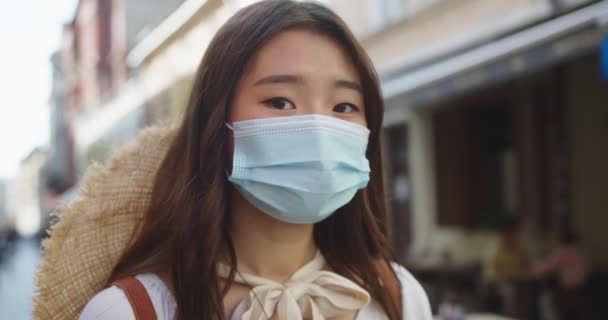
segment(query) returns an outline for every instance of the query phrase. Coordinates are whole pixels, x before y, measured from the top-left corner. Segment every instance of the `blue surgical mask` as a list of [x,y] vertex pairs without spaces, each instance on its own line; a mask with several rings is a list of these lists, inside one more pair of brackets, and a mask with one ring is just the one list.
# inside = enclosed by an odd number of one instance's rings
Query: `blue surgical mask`
[[300,116],[279,117],[241,121],[228,125],[234,132],[234,149],[232,173],[229,178],[239,192],[251,203],[259,209],[275,218],[289,223],[310,224],[323,220],[352,199],[358,190],[366,187],[369,180],[369,163],[365,155],[370,131],[366,127],[346,121],[322,115],[304,115]]

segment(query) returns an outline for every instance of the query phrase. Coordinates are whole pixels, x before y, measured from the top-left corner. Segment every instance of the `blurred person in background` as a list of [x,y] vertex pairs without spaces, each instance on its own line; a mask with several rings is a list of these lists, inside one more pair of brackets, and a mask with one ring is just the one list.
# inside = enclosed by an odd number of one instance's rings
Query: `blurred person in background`
[[186,114],[156,174],[140,230],[115,265],[106,287],[90,300],[80,315],[81,319],[336,319],[432,319],[429,304],[423,289],[407,270],[394,262],[387,239],[379,139],[383,112],[383,105],[376,73],[369,59],[342,20],[326,7],[314,3],[275,0],[259,2],[241,10],[221,27],[208,47],[198,70]]
[[[484,268],[484,280],[489,291],[495,291],[499,298],[499,307],[502,314],[514,317],[521,317],[522,309],[518,292],[518,284],[522,281],[528,280],[529,274],[529,259],[524,249],[519,240],[518,225],[517,221],[509,221],[501,232],[500,238],[496,248],[485,263]],[[487,293],[492,295],[492,292]]]
[[464,320],[466,314],[464,306],[457,291],[452,289],[445,292],[444,296],[441,302],[438,307],[438,313],[439,317],[443,320]]
[[589,273],[589,265],[588,260],[581,248],[578,234],[570,227],[561,233],[559,241],[548,256],[536,262],[533,268],[533,272],[537,277],[549,279],[550,285],[545,290],[551,290],[552,304],[559,314],[561,319],[588,319],[591,311],[587,309],[592,305],[587,301],[591,298],[586,294],[586,284]]

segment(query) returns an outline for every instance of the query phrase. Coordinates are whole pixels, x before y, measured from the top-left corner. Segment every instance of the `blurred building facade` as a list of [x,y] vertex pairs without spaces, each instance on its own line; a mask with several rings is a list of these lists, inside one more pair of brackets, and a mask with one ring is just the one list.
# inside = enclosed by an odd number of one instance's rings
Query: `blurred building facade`
[[47,158],[47,151],[39,148],[36,148],[26,157],[20,163],[16,175],[10,181],[7,187],[6,193],[7,205],[7,213],[9,225],[23,235],[30,236],[36,234],[45,218],[42,214],[41,207],[41,195],[44,189],[44,168]]
[[[595,278],[608,272],[607,239],[600,225],[607,223],[604,213],[608,206],[601,186],[608,178],[608,169],[602,164],[608,161],[607,82],[601,75],[600,45],[607,37],[608,1],[467,1],[377,1],[369,12],[401,12],[401,20],[390,14],[367,15],[369,22],[365,23],[356,6],[335,0],[336,9],[358,33],[380,74],[385,103],[384,148],[387,203],[391,211],[392,238],[396,249],[411,271],[447,285],[437,291],[451,287],[462,292],[480,289],[484,272],[476,271],[491,266],[503,233],[513,223],[517,224],[522,247],[529,261],[541,259],[555,248],[561,235],[574,231],[579,235],[582,250],[589,260]],[[522,300],[511,312],[516,318],[535,319],[539,312],[536,293],[518,291]],[[443,293],[430,290],[431,299],[435,308]],[[469,301],[481,309],[479,290]],[[520,286],[531,288],[536,285],[529,280]],[[593,301],[591,306],[578,306],[595,310],[599,304]]]
[[50,118],[50,127],[51,131],[49,145],[49,154],[47,162],[45,166],[46,180],[45,184],[46,186],[43,203],[45,204],[43,210],[47,213],[53,210],[56,202],[60,195],[72,187],[76,182],[77,177],[74,159],[74,143],[69,116],[70,115],[67,102],[68,96],[68,82],[65,71],[62,51],[57,51],[52,55],[51,60],[53,79],[51,92],[49,103],[51,107]]
[[605,236],[597,227],[608,204],[602,198],[599,183],[608,178],[608,171],[599,164],[606,160],[606,153],[585,145],[608,145],[605,121],[607,115],[601,106],[607,97],[600,71],[599,45],[606,35],[605,22],[608,2],[602,1],[471,1],[377,1],[369,12],[401,12],[401,19],[386,14],[368,15],[368,24],[354,8],[364,8],[366,0],[357,6],[335,1],[336,10],[355,28],[380,73],[386,106],[385,118],[386,170],[388,200],[393,211],[394,239],[403,257],[417,256],[439,261],[443,259],[464,263],[481,261],[489,243],[497,241],[498,232],[507,221],[515,220],[537,238],[537,243],[529,248],[533,254],[542,254],[549,238],[567,228],[577,229],[595,267],[605,270],[608,266]]
[[[44,195],[44,210],[48,212],[53,211],[58,204],[74,197],[78,193],[75,185],[85,169],[92,162],[105,160],[113,147],[127,142],[134,137],[141,126],[142,117],[138,110],[129,114],[130,107],[109,108],[129,87],[128,78],[133,76],[134,70],[130,70],[126,63],[126,55],[133,47],[181,4],[183,0],[154,1],[132,0],[79,0],[72,20],[64,25],[61,46],[51,58],[53,69],[53,87],[50,99],[51,111],[51,137],[49,158],[45,168],[46,176],[46,191]],[[79,140],[75,138],[79,124],[88,123],[87,121],[103,125],[109,125],[111,129],[100,131],[92,127],[94,138],[83,144],[83,135]],[[128,103],[137,107],[138,103]],[[81,142],[79,149],[76,142]]]
[[8,229],[9,227],[8,217],[7,210],[7,185],[5,180],[0,180],[0,233]]

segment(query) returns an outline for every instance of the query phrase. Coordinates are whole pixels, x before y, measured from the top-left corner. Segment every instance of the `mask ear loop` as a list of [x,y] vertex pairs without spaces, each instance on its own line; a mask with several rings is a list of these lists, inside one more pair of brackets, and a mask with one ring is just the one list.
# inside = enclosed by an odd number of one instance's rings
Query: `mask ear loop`
[[[227,122],[224,122],[225,125],[230,131],[234,132],[234,127]],[[227,169],[226,167],[225,171],[227,179],[229,180],[230,176],[230,174],[228,170]]]

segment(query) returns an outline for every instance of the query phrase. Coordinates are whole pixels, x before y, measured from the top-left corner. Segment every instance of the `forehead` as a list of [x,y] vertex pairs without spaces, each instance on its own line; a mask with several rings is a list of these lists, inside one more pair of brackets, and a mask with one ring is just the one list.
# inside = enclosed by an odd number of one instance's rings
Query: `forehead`
[[358,81],[358,74],[350,58],[344,48],[336,41],[330,37],[319,33],[307,30],[290,30],[282,32],[274,37],[259,49],[253,57],[247,69],[247,74],[253,76],[259,76],[271,74],[300,74],[312,77],[322,77],[341,78]]

